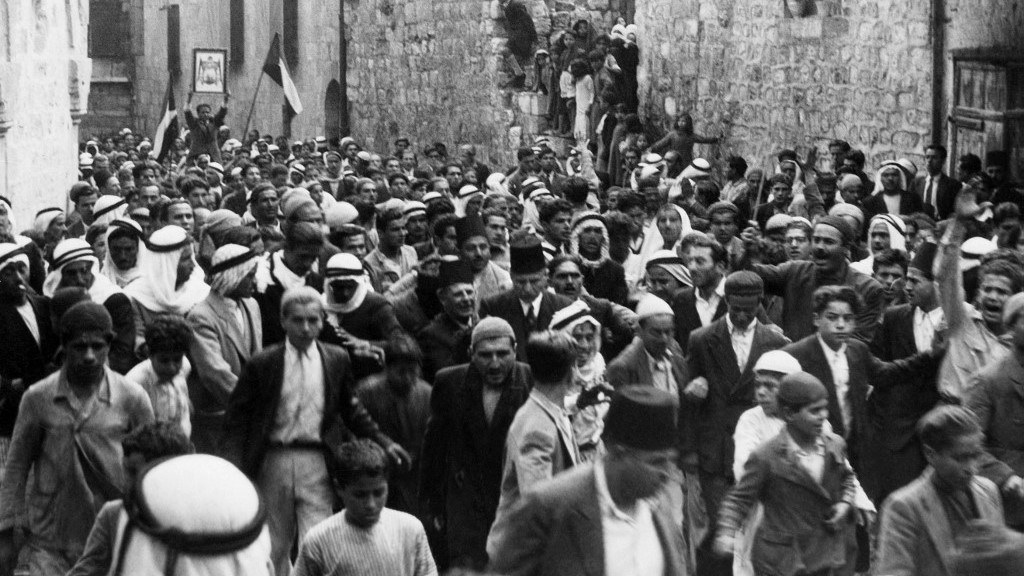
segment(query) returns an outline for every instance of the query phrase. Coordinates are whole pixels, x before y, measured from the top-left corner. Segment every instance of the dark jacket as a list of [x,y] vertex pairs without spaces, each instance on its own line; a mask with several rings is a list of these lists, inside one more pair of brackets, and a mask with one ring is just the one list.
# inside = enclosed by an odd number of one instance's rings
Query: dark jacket
[[[527,329],[525,316],[519,299],[514,291],[510,290],[485,299],[480,303],[479,312],[480,318],[495,316],[505,319],[511,326],[515,334],[517,346],[517,358],[521,361],[526,361],[525,350],[529,334]],[[535,311],[536,321],[534,331],[541,331],[547,329],[553,316],[554,312],[571,304],[572,300],[564,296],[545,291],[542,300],[539,311]]]
[[484,412],[482,375],[471,363],[443,369],[436,376],[431,395],[431,415],[424,440],[421,461],[420,497],[426,513],[444,520],[448,550],[454,565],[466,560],[479,570],[486,562],[486,540],[498,506],[502,476],[505,438],[517,410],[527,399],[532,383],[532,376],[527,364],[516,363],[503,388],[498,404],[489,423]]
[[687,356],[690,378],[705,377],[708,381],[708,396],[694,408],[695,438],[691,444],[698,452],[701,470],[720,476],[731,477],[735,446],[733,436],[740,415],[756,405],[754,365],[763,353],[784,347],[789,341],[784,336],[760,323],[755,326],[753,340],[745,368],[741,371],[738,366],[726,318],[720,318],[707,327],[700,328],[691,334]]
[[[40,335],[40,343],[36,342],[17,309],[12,305],[5,303],[0,305],[0,340],[3,344],[3,352],[0,356],[0,423],[0,437],[11,438],[24,389],[42,379],[56,369],[51,362],[58,346],[58,340],[52,329],[48,298],[29,294],[27,300],[34,312]],[[23,382],[23,392],[17,392],[11,388],[9,381],[20,378]]]
[[609,258],[596,267],[582,266],[581,270],[583,277],[583,283],[587,292],[594,297],[606,299],[620,305],[627,305],[628,290],[623,266]]
[[722,503],[718,524],[723,533],[732,534],[744,525],[749,513],[759,501],[764,505],[764,516],[754,537],[752,559],[756,573],[777,576],[795,576],[799,574],[816,574],[830,569],[838,570],[854,562],[856,546],[853,516],[834,534],[824,528],[823,519],[827,518],[833,505],[844,502],[853,507],[856,492],[854,472],[846,461],[845,445],[841,437],[823,432],[825,444],[825,466],[821,482],[816,481],[798,461],[789,433],[784,429],[777,436],[754,451],[746,462],[743,476]]
[[[271,273],[272,282],[266,288],[264,292],[254,292],[253,297],[259,306],[261,315],[263,340],[264,347],[283,342],[285,338],[285,333],[281,323],[280,305],[285,289]],[[323,278],[318,273],[310,272],[306,279],[306,285],[322,291],[323,287]],[[274,259],[270,258],[271,267],[275,266]]]
[[846,352],[849,372],[847,401],[852,415],[851,429],[847,429],[842,417],[831,369],[816,335],[811,335],[782,349],[797,359],[804,371],[813,375],[822,381],[828,391],[829,419],[834,431],[845,438],[849,445],[849,455],[869,496],[875,497],[878,493],[876,480],[871,474],[871,467],[859,464],[867,455],[869,463],[872,443],[876,441],[876,435],[869,416],[868,395],[882,394],[897,386],[921,385],[921,381],[913,376],[930,374],[933,382],[943,354],[930,351],[905,359],[885,363],[872,355],[866,344],[854,339],[848,340]]
[[[605,556],[601,510],[596,488],[593,465],[582,465],[560,474],[523,495],[521,504],[514,509],[508,521],[507,537],[497,541],[489,569],[494,572],[514,576],[601,576],[605,574]],[[679,527],[672,522],[666,508],[654,506],[651,513],[664,557],[664,576],[681,576],[688,574],[683,547],[683,536]]]
[[[935,212],[931,206],[924,206],[921,197],[911,192],[904,191],[900,193],[900,201],[898,214],[903,215],[907,215],[919,212],[923,212],[934,218]],[[867,198],[862,201],[862,207],[864,211],[865,223],[869,223],[874,216],[880,214],[888,213],[888,209],[883,197],[884,193],[880,192]],[[868,227],[869,226],[865,226],[865,236]]]
[[115,293],[108,297],[102,304],[111,316],[115,335],[111,345],[108,357],[109,366],[115,371],[123,375],[138,363],[135,351],[136,327],[131,299],[123,293]]
[[[227,408],[222,454],[248,476],[255,479],[259,473],[275,423],[284,378],[285,344],[281,343],[272,346],[253,356],[244,366]],[[328,462],[332,461],[328,446],[347,439],[349,435],[373,440],[385,448],[393,443],[379,428],[353,392],[354,383],[347,353],[339,347],[317,342],[323,365],[325,400],[321,436]]]
[[[675,321],[675,336],[682,349],[688,349],[688,341],[692,332],[703,327],[701,320],[696,308],[695,288],[685,288],[674,295],[670,303],[674,313]],[[720,300],[713,317],[713,321],[721,318],[729,311],[724,295]]]
[[813,312],[813,293],[820,286],[835,284],[850,286],[862,297],[863,304],[857,318],[856,338],[864,342],[870,342],[884,307],[884,290],[878,282],[869,276],[855,271],[847,263],[835,278],[820,278],[815,263],[808,261],[792,261],[777,265],[754,264],[748,267],[764,280],[766,294],[781,296],[784,300],[782,327],[786,336],[795,341],[814,333]]
[[205,153],[210,155],[211,162],[221,162],[221,155],[217,137],[219,127],[223,125],[228,111],[223,105],[205,126],[201,125],[190,109],[186,108],[184,115],[187,126],[189,130],[191,142],[189,150],[188,160],[192,161],[201,154]]
[[445,368],[468,361],[468,348],[470,344],[471,330],[458,324],[447,313],[441,312],[427,326],[420,331],[417,337],[423,355],[422,370],[424,379],[431,382],[439,371]]
[[[362,303],[354,310],[343,315],[338,315],[328,312],[320,336],[320,341],[346,347],[335,327],[335,323],[351,336],[368,341],[375,346],[382,348],[394,333],[402,330],[395,316],[393,307],[384,297],[372,292],[367,293]],[[369,375],[380,371],[384,367],[372,359],[354,356],[352,350],[348,350],[353,357],[352,362],[355,379],[359,380]]]
[[[960,182],[943,173],[939,176],[935,199],[933,197],[933,205],[937,219],[945,219],[954,212],[954,208],[955,198],[962,186]],[[925,197],[925,187],[928,175],[926,172],[925,174],[916,178],[911,185],[911,191],[921,199],[923,204]]]

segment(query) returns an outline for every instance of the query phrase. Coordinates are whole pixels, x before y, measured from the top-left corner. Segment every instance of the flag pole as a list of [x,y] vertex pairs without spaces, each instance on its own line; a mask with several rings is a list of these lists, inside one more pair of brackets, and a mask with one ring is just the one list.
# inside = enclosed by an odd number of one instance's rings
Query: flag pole
[[245,126],[245,128],[241,134],[243,142],[247,137],[250,124],[259,90],[262,82],[262,79],[265,74],[261,68],[261,71],[254,93],[252,102]]

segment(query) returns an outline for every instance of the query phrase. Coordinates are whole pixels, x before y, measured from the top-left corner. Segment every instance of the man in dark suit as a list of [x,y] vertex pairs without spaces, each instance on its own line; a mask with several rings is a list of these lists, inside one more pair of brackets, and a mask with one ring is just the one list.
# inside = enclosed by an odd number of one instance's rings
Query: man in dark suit
[[249,203],[252,192],[255,187],[261,180],[261,174],[259,166],[255,164],[247,164],[243,166],[241,175],[242,179],[241,184],[235,190],[224,197],[221,202],[221,208],[230,210],[241,216],[245,214],[249,208]]
[[354,385],[348,354],[341,348],[316,341],[322,326],[324,307],[319,293],[309,287],[301,286],[287,291],[281,299],[281,321],[286,334],[285,342],[274,345],[253,356],[243,368],[227,409],[223,449],[224,456],[255,481],[265,505],[272,546],[272,557],[277,574],[287,574],[290,570],[289,554],[292,548],[312,527],[332,514],[334,502],[329,446],[343,441],[348,433],[375,441],[383,447],[394,464],[406,469],[411,463],[409,455],[382,432],[352,391]]
[[638,335],[607,367],[607,382],[615,388],[633,385],[648,385],[669,392],[678,398],[682,389],[690,380],[685,357],[674,337],[674,321],[672,309],[659,297],[649,294],[641,298],[637,306],[639,325]]
[[321,274],[313,271],[313,267],[319,258],[324,247],[324,237],[319,227],[311,223],[301,222],[290,227],[286,235],[283,249],[267,254],[257,267],[256,288],[253,296],[260,308],[262,324],[263,345],[268,346],[280,343],[286,338],[280,320],[280,304],[283,293],[288,289],[299,286],[309,286],[319,291],[323,289],[323,278]]
[[913,181],[911,191],[921,199],[924,205],[933,207],[937,219],[945,219],[953,213],[955,198],[961,187],[961,183],[945,174],[943,170],[947,157],[947,151],[945,147],[936,143],[925,148],[926,168],[926,173]]
[[49,304],[47,299],[28,292],[29,259],[22,248],[12,243],[2,243],[0,247],[0,340],[3,344],[4,352],[0,357],[0,453],[4,461],[17,416],[21,398],[26,388],[45,377],[48,373],[57,344],[50,318]]
[[676,338],[683,350],[688,349],[688,342],[691,332],[708,325],[724,316],[727,310],[724,289],[729,259],[728,253],[722,245],[710,237],[694,236],[692,240],[684,239],[681,248],[683,258],[691,275],[693,287],[678,291],[670,303],[675,314]]
[[474,277],[472,270],[467,262],[452,259],[441,262],[437,294],[443,310],[416,336],[423,354],[423,378],[431,383],[439,370],[464,362],[456,360],[466,357],[469,344],[469,335],[476,316],[476,302],[473,281]]
[[[935,213],[931,206],[926,207],[922,201],[922,197],[909,191],[910,187],[906,184],[906,175],[902,167],[894,161],[883,163],[879,173],[879,180],[882,190],[865,199],[862,203],[866,221],[870,221],[875,215],[887,213],[898,215],[908,215],[917,212],[924,212],[930,216],[934,217]],[[890,204],[897,205],[897,210],[893,211]]]
[[825,286],[814,292],[813,307],[817,333],[787,346],[783,349],[797,359],[804,370],[822,381],[828,392],[829,421],[834,431],[848,441],[850,459],[860,478],[868,495],[877,502],[878,482],[873,473],[876,466],[870,464],[876,434],[869,417],[868,394],[883,394],[895,386],[907,386],[927,381],[934,381],[943,352],[933,350],[894,362],[884,362],[872,355],[867,345],[853,337],[861,304],[859,295],[849,286]]
[[[857,318],[855,337],[864,342],[870,341],[883,309],[884,291],[880,284],[869,276],[852,269],[848,261],[849,251],[856,243],[855,233],[845,219],[834,216],[826,216],[818,219],[812,231],[812,259],[808,261],[791,261],[776,265],[758,264],[750,265],[748,261],[743,261],[764,280],[766,293],[783,297],[784,303],[781,325],[786,336],[795,341],[814,333],[815,327],[812,308],[809,304],[817,287],[831,285],[843,285],[851,287],[864,300]],[[752,227],[743,232],[747,258],[759,250],[759,233]]]
[[663,489],[677,454],[675,449],[677,404],[675,396],[648,386],[631,386],[619,390],[611,402],[603,435],[608,454],[599,456],[593,464],[583,465],[544,482],[523,496],[521,503],[512,511],[506,529],[495,544],[489,571],[510,576],[574,576],[616,574],[656,574],[670,576],[690,575],[682,549],[683,538],[679,525],[671,520],[666,506],[652,506],[646,501]]
[[[734,455],[733,437],[740,414],[755,406],[755,377],[753,368],[762,353],[784,347],[789,341],[778,332],[758,322],[756,318],[763,292],[763,282],[754,272],[739,270],[725,279],[725,299],[728,305],[728,315],[694,332],[689,340],[688,357],[689,376],[695,379],[684,388],[684,399],[693,404],[694,438],[689,444],[696,452],[682,456],[691,466],[699,463],[700,482],[709,518],[716,518],[721,501],[734,481],[732,470]],[[709,548],[714,536],[709,534],[707,544],[698,550],[698,570],[703,574],[732,574],[732,558],[719,558]]]
[[[527,342],[530,333],[544,330],[548,327],[555,311],[571,304],[570,299],[547,291],[548,279],[544,254],[540,241],[531,237],[514,243],[510,247],[511,274],[513,283],[512,289],[483,300],[480,305],[479,317],[495,316],[505,319],[513,327],[516,342]],[[520,345],[516,355],[520,361],[525,360],[525,347]]]
[[[939,402],[940,397],[934,380],[922,380],[915,375],[916,384],[874,391],[869,399],[868,408],[879,440],[872,453],[878,483],[878,502],[883,501],[893,491],[917,478],[926,467],[926,461],[915,431],[918,420]],[[871,353],[886,362],[902,359],[930,350],[933,336],[944,320],[932,271],[932,265],[937,249],[934,243],[921,244],[908,269],[906,284],[907,304],[890,307],[884,314],[870,347]]]
[[517,344],[512,327],[501,317],[488,317],[479,321],[473,329],[471,341],[471,359],[469,363],[443,369],[436,376],[431,395],[431,415],[422,447],[420,496],[428,530],[433,530],[438,538],[431,545],[440,567],[466,567],[480,571],[487,563],[486,543],[488,532],[494,520],[500,496],[505,438],[516,413],[527,398],[533,381],[528,365],[516,361],[515,349]]

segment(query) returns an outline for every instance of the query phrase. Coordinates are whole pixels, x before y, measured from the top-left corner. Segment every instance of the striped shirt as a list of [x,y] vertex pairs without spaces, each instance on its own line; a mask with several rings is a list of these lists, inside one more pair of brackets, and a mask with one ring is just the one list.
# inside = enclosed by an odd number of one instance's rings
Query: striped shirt
[[303,541],[291,576],[437,576],[438,572],[432,557],[423,526],[414,516],[384,507],[378,522],[367,530],[347,523],[344,510],[319,523],[310,530]]

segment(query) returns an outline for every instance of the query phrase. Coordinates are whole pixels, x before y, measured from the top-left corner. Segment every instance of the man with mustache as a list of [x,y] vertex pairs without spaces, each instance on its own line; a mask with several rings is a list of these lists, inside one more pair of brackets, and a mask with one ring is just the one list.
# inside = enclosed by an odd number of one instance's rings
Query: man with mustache
[[[0,454],[5,462],[22,395],[28,386],[43,378],[49,371],[49,362],[55,352],[57,344],[50,319],[49,304],[48,300],[31,292],[27,287],[29,259],[23,248],[13,243],[2,243],[0,247],[0,342],[4,342],[4,354],[0,356]],[[0,476],[4,468],[0,467]]]
[[473,327],[470,346],[471,362],[441,370],[435,378],[431,396],[431,414],[422,448],[420,495],[428,529],[440,538],[432,543],[440,568],[463,567],[480,570],[487,564],[486,539],[495,517],[500,496],[505,439],[516,412],[527,399],[532,383],[532,376],[528,365],[516,361],[516,337],[511,325],[500,317],[486,317]]
[[749,264],[749,260],[759,251],[759,231],[752,227],[745,230],[742,235],[746,249],[745,257],[740,261],[740,269],[744,265],[763,278],[766,294],[780,296],[784,299],[781,325],[786,336],[795,341],[814,333],[813,312],[809,304],[817,287],[831,285],[848,286],[861,296],[863,303],[858,314],[854,337],[865,342],[870,341],[883,309],[884,293],[882,286],[869,276],[852,269],[848,261],[849,250],[856,240],[854,233],[846,221],[836,216],[826,216],[819,219],[813,229],[811,257],[810,261],[790,261],[779,265]]

